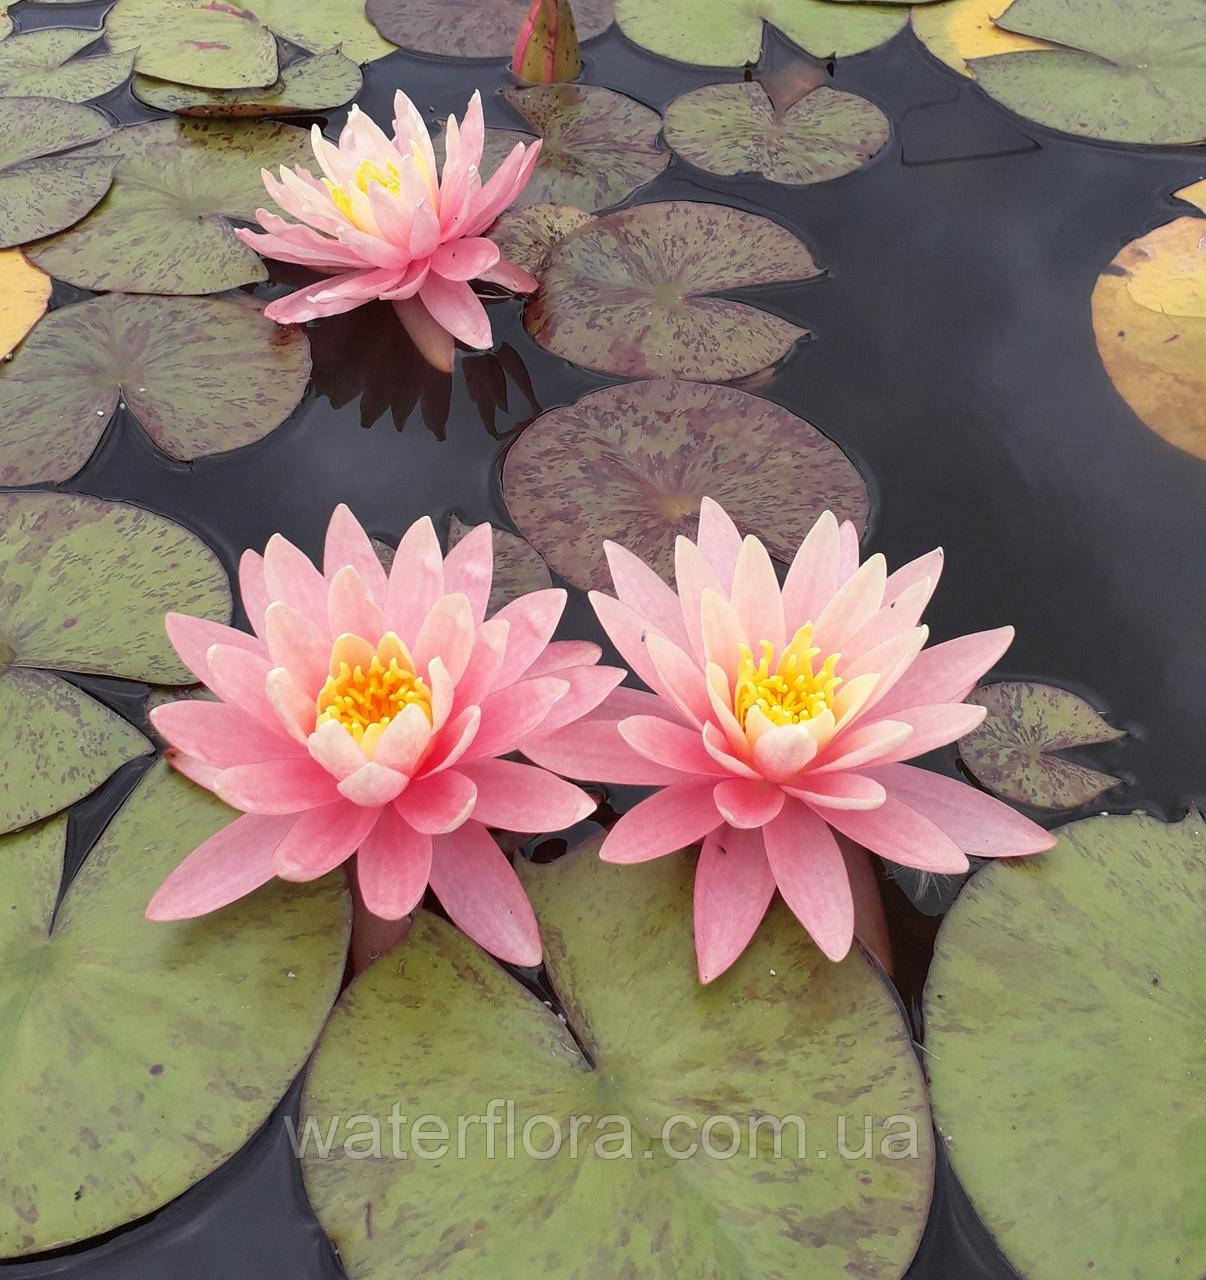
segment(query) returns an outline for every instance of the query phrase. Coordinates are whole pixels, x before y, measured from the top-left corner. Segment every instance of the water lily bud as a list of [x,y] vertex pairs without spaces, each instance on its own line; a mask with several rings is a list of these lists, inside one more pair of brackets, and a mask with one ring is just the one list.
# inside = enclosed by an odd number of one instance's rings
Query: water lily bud
[[552,83],[575,80],[581,74],[582,68],[574,21],[569,0],[534,0],[517,37],[511,70],[520,78],[533,83]]

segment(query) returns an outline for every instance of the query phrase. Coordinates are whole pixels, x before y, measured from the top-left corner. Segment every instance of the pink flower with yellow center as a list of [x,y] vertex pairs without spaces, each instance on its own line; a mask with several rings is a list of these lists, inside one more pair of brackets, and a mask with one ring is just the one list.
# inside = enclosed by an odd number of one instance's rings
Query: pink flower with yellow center
[[526,832],[557,831],[583,818],[596,807],[587,793],[538,766],[501,758],[597,707],[624,677],[620,669],[599,666],[597,645],[551,640],[565,604],[565,591],[552,589],[525,594],[486,618],[492,575],[492,531],[487,523],[471,531],[444,557],[430,518],[420,519],[403,536],[388,576],[351,511],[340,505],[329,524],[322,572],[288,540],[274,535],[262,556],[246,551],[238,569],[242,598],[254,635],[196,617],[169,613],[166,629],[181,658],[220,701],[184,700],[161,706],[151,714],[156,729],[172,744],[174,767],[244,813],[190,854],[158,889],[146,913],[152,921],[189,918],[220,908],[276,876],[301,882],[325,875],[355,853],[359,889],[371,913],[397,920],[415,908],[429,884],[454,922],[483,947],[509,962],[531,966],[542,956],[537,924],[516,873],[486,828]]
[[617,649],[653,693],[619,689],[584,720],[544,736],[528,756],[573,777],[662,788],[624,815],[606,836],[600,855],[609,862],[630,863],[656,858],[702,840],[694,888],[695,938],[700,979],[709,983],[737,960],[757,928],[776,889],[828,957],[842,959],[852,943],[855,905],[836,831],[886,859],[936,873],[967,870],[968,856],[1015,856],[1051,848],[1052,836],[1002,803],[962,783],[903,762],[968,734],[986,710],[961,701],[1010,644],[1012,627],[965,636],[925,649],[929,629],[918,623],[942,570],[942,552],[934,551],[888,575],[882,554],[860,565],[857,532],[826,512],[808,533],[780,587],[770,556],[757,537],[743,538],[718,504],[703,500],[697,542],[679,537],[675,557],[677,593],[636,556],[609,542],[606,550],[618,598],[592,592],[594,610]]
[[323,176],[317,179],[306,168],[281,168],[279,180],[263,169],[264,186],[279,206],[301,221],[296,224],[261,208],[256,215],[265,235],[240,228],[235,234],[263,255],[330,273],[330,278],[271,302],[264,313],[279,323],[295,323],[347,311],[377,298],[389,301],[420,351],[436,368],[451,370],[455,339],[480,350],[492,346],[491,326],[483,305],[468,282],[475,279],[525,293],[538,287],[534,276],[506,260],[484,234],[527,184],[542,143],[517,144],[486,183],[479,172],[485,135],[480,94],[473,94],[461,126],[450,116],[445,131],[445,162],[440,174],[426,123],[412,102],[400,91],[396,93],[393,140],[354,105],[336,146],[325,139],[317,125],[312,128],[312,146]]

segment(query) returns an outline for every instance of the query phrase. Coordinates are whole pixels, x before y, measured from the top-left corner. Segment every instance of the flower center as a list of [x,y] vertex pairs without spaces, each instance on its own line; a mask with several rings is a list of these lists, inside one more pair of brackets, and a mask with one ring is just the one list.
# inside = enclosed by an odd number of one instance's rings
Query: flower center
[[756,707],[775,725],[789,725],[812,719],[827,710],[832,711],[834,694],[842,679],[834,673],[841,654],[830,654],[819,668],[814,668],[814,661],[821,651],[812,645],[813,627],[808,622],[797,631],[772,668],[773,645],[767,640],[760,641],[761,657],[756,663],[749,646],[741,645],[741,657],[734,692],[734,713],[743,727],[751,710]]
[[[380,185],[396,197],[400,192],[400,182],[398,170],[393,164],[387,164],[387,172],[383,173],[380,167],[372,160],[364,160],[358,165],[353,181],[358,190],[367,194],[370,184]],[[333,202],[346,217],[356,225],[360,225],[355,216],[351,196],[348,188],[352,184],[336,184],[324,178],[323,181]]]
[[318,694],[316,726],[332,720],[342,724],[368,753],[394,717],[411,704],[420,705],[430,722],[432,718],[432,693],[426,682],[417,675],[404,648],[394,635],[385,636],[366,667],[361,663],[351,664],[345,660],[332,663],[332,672]]

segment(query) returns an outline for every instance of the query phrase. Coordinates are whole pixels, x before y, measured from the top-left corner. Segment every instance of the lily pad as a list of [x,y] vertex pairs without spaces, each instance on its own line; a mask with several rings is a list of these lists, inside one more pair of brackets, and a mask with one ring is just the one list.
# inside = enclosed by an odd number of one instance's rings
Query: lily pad
[[336,50],[329,50],[282,67],[277,83],[266,88],[245,90],[211,90],[164,81],[141,75],[134,77],[133,94],[149,106],[187,116],[251,117],[270,114],[307,113],[340,106],[354,98],[361,88],[362,77],[358,64]]
[[916,5],[910,10],[910,21],[915,33],[932,55],[964,76],[973,76],[967,60],[1005,53],[1054,48],[1049,42],[1010,32],[995,24],[1013,0],[941,0],[941,2]]
[[[551,587],[552,579],[543,557],[524,539],[506,530],[495,527],[492,532],[493,548],[493,578],[487,611],[491,614],[522,595]],[[449,519],[448,550],[457,544],[471,528],[453,514]]]
[[0,251],[0,359],[8,355],[33,327],[46,311],[51,291],[51,279],[26,259],[18,250]]
[[1206,1275],[1206,1215],[1200,1193],[1201,1155],[1206,1146],[1206,1097],[1201,1078],[1202,978],[1199,939],[1206,891],[1206,829],[1196,811],[1178,825],[1167,825],[1144,815],[1093,817],[1064,826],[1058,846],[1037,858],[992,862],[965,887],[939,934],[925,994],[926,1044],[934,1112],[956,1172],[985,1223],[1018,1273],[1035,1280]]
[[[531,177],[518,201],[519,205],[545,203],[570,205],[587,210],[597,210],[619,203],[639,187],[657,177],[670,161],[670,151],[659,149],[655,141],[662,127],[662,116],[625,95],[595,85],[555,84],[503,89],[503,96],[532,126],[534,133],[543,138],[543,146]],[[517,142],[531,142],[530,135],[514,131],[487,129],[483,165],[486,169],[499,165]]]
[[100,785],[118,766],[150,750],[148,742],[120,717],[51,671],[71,671],[141,680],[182,683],[190,678],[169,644],[163,628],[163,614],[172,608],[224,620],[231,614],[227,578],[216,557],[200,540],[164,517],[126,505],[83,496],[38,492],[0,494],[0,758],[6,762],[0,788],[0,831],[24,825],[76,802]]
[[759,371],[783,357],[808,331],[746,303],[714,295],[744,287],[802,280],[822,274],[806,246],[780,224],[726,205],[675,201],[644,204],[605,217],[566,236],[548,255],[539,291],[525,309],[525,326],[539,344],[555,354],[589,368],[630,377],[680,377],[724,382]]
[[539,275],[551,248],[571,232],[595,219],[592,214],[572,206],[550,203],[538,203],[505,213],[490,230],[490,237],[498,246],[503,256],[535,275]]
[[974,76],[989,94],[1011,110],[1056,130],[1105,140],[1156,145],[1193,144],[1206,140],[1206,47],[1200,35],[1202,12],[1199,0],[1167,0],[1144,11],[1139,21],[1131,8],[1104,0],[1015,0],[995,23],[1006,30],[1059,45],[1057,49],[1010,53],[970,60]]
[[[531,6],[531,0],[367,0],[364,6],[367,16],[383,37],[396,44],[419,52],[459,58],[511,58],[518,33]],[[613,0],[573,0],[575,27],[579,40],[584,41],[602,33],[613,21]]]
[[0,5],[0,39],[6,36],[12,31],[13,27],[12,19],[7,15],[7,5]]
[[73,56],[97,41],[100,33],[92,29],[46,28],[16,34],[0,42],[0,96],[42,96],[80,104],[110,92],[126,80],[132,70],[133,54],[129,52],[102,52],[79,58]]
[[88,460],[121,399],[159,448],[174,459],[186,461],[252,444],[278,427],[300,402],[312,369],[305,331],[266,320],[259,304],[247,298],[223,299],[109,295],[55,310],[39,326],[9,367],[0,373],[0,420],[8,424],[0,441],[0,483],[11,485],[71,479]]
[[887,117],[866,98],[819,83],[784,110],[778,110],[761,84],[755,81],[704,86],[678,97],[666,112],[665,139],[676,153],[707,172],[726,176],[752,171],[781,184],[800,185],[835,179],[860,168],[886,144],[891,133]]
[[101,200],[111,184],[114,161],[110,156],[98,155],[94,150],[70,151],[113,134],[113,127],[102,113],[89,107],[38,97],[14,97],[0,100],[0,248],[11,247],[57,231],[79,220]]
[[[1099,355],[1116,389],[1145,424],[1171,444],[1206,459],[1206,310],[1203,306],[1202,275],[1206,254],[1206,219],[1185,216],[1127,244],[1100,276],[1092,294],[1092,318]],[[1192,188],[1178,194],[1192,201]]]
[[726,0],[615,0],[615,18],[623,33],[635,43],[661,56],[692,64],[736,67],[759,62],[763,38],[763,22],[772,24],[797,45],[817,57],[848,56],[874,47],[893,37],[908,22],[907,0],[884,3],[840,3],[835,0],[752,0],[739,4]]
[[107,1231],[158,1208],[229,1158],[263,1122],[304,1063],[340,986],[349,934],[350,905],[341,875],[302,885],[274,881],[250,897],[200,921],[150,925],[142,918],[147,902],[168,871],[195,846],[234,818],[233,811],[160,763],[153,768],[108,827],[56,909],[67,823],[61,818],[0,839],[0,952],[5,988],[0,1000],[0,1065],[5,1083],[5,1141],[0,1151],[0,1256],[20,1255],[56,1247]]
[[775,557],[788,562],[815,519],[827,508],[863,529],[869,502],[864,481],[844,453],[810,424],[773,403],[732,388],[673,381],[650,381],[605,388],[541,416],[517,438],[503,462],[503,493],[514,522],[558,574],[581,588],[611,588],[602,545],[604,538],[621,543],[669,579],[672,573],[675,535],[695,536],[700,499],[708,495],[723,505],[744,532],[757,534]]
[[[520,865],[522,876],[542,923],[546,962],[569,1025],[447,923],[420,911],[407,943],[357,979],[340,1000],[320,1043],[303,1096],[302,1123],[335,1140],[326,1160],[310,1145],[302,1166],[310,1199],[355,1280],[394,1278],[402,1257],[409,1271],[426,1276],[788,1276],[900,1278],[919,1240],[932,1188],[930,1121],[918,1066],[897,1004],[860,952],[838,965],[828,963],[782,906],[774,907],[745,956],[717,983],[701,988],[694,970],[690,905],[693,859],[685,854],[622,870],[599,862],[597,839],[549,866]],[[432,1160],[432,1132],[444,1121],[458,1143],[458,1116],[485,1116],[497,1097],[498,1134],[481,1124],[461,1129],[463,1157]],[[384,1133],[381,1158],[363,1159],[365,1130],[346,1121],[376,1116]],[[425,1128],[400,1126],[395,1148],[388,1124],[392,1106],[408,1117],[438,1117]],[[839,1159],[843,1129],[847,1152],[863,1143],[865,1116],[868,1156]]]
[[259,169],[311,162],[310,135],[303,129],[278,123],[163,120],[124,129],[89,150],[88,155],[116,164],[113,186],[106,199],[83,221],[30,253],[37,263],[59,279],[93,290],[169,294],[203,294],[267,279],[267,271],[258,255],[235,237],[228,218],[251,221],[260,207],[279,212],[264,190]]
[[1064,689],[1034,682],[1002,682],[977,688],[966,700],[989,709],[986,718],[977,729],[959,741],[959,751],[965,765],[986,788],[1003,797],[1040,808],[1065,809],[1079,807],[1120,782],[1119,778],[1084,767],[1053,752],[1107,742],[1126,735],[1109,724],[1085,701]]

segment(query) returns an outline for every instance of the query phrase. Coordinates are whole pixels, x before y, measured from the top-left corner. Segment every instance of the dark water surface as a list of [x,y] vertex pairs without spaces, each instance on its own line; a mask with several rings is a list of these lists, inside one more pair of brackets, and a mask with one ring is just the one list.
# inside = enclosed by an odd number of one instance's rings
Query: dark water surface
[[[1152,152],[1072,141],[1008,116],[904,33],[884,47],[838,64],[834,83],[875,100],[893,121],[894,140],[864,171],[803,190],[704,175],[677,159],[634,199],[721,200],[777,219],[802,238],[829,273],[819,280],[758,290],[760,304],[813,331],[782,365],[747,386],[817,425],[856,461],[871,489],[872,513],[864,544],[897,564],[941,543],[948,551],[944,580],[927,615],[935,640],[1012,621],[1019,636],[997,678],[1035,678],[1079,691],[1129,735],[1082,758],[1126,780],[1092,807],[1178,819],[1202,790],[1206,631],[1206,465],[1150,433],[1115,392],[1097,358],[1088,302],[1097,275],[1123,244],[1173,217],[1169,193],[1201,176],[1204,161],[1188,150]],[[95,456],[69,489],[155,508],[196,530],[233,569],[240,552],[279,531],[315,555],[333,505],[345,500],[372,533],[393,542],[422,513],[511,527],[498,482],[506,444],[537,414],[612,381],[543,353],[523,332],[518,301],[491,304],[498,351],[460,359],[451,381],[423,367],[384,306],[312,324],[314,384],[288,423],[256,446],[189,466],[168,462],[120,411]],[[296,1088],[262,1132],[233,1160],[158,1214],[94,1246],[0,1268],[6,1280],[63,1277],[72,1280],[337,1280],[343,1274],[306,1201],[279,1114],[297,1110]],[[474,86],[486,96],[488,124],[516,125],[493,91],[511,80],[499,63],[461,64],[398,53],[368,66],[360,106],[386,125],[394,88],[401,85],[431,118],[461,112]],[[1006,1280],[1011,1276],[941,1157],[933,1214],[909,1280]],[[684,89],[742,75],[669,65],[636,49],[615,31],[588,46],[585,77],[663,110]],[[921,915],[893,885],[888,887],[902,998],[914,1022],[937,919]],[[131,765],[72,813],[71,871],[145,766]],[[15,10],[20,26],[98,23],[103,5]],[[96,695],[138,720],[144,688],[110,680],[81,680]],[[591,610],[575,595],[563,634],[598,636]],[[127,122],[153,115],[120,93],[99,103]],[[784,43],[770,40],[771,66],[792,57]],[[956,767],[949,750],[931,762],[949,773]],[[56,305],[82,295],[58,285]]]

